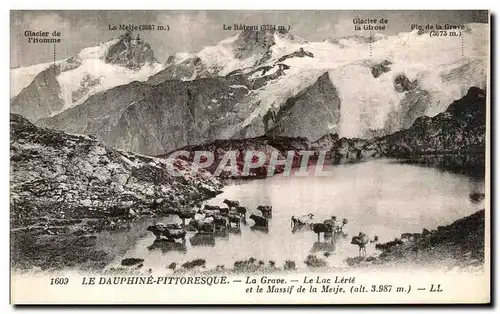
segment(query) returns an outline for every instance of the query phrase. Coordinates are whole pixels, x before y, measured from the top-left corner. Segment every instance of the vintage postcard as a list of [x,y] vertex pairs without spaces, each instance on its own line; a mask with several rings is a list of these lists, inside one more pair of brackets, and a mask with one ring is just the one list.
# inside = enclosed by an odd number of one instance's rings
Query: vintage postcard
[[445,304],[491,302],[490,255],[490,11],[303,11],[87,11],[15,11],[10,12],[10,273],[12,304]]

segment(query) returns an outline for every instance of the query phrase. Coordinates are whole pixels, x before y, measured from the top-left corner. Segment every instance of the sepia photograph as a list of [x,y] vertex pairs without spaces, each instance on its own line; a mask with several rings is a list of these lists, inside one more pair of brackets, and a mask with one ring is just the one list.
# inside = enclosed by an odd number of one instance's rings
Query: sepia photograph
[[485,304],[491,303],[490,244],[490,114],[490,11],[484,10],[10,10],[10,303],[17,304]]

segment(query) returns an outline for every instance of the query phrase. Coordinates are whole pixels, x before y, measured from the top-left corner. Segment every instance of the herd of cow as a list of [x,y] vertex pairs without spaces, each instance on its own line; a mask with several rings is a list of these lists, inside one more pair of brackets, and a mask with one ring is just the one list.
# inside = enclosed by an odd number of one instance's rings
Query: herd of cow
[[[177,215],[181,220],[183,224],[170,224],[158,223],[147,228],[147,231],[151,231],[156,237],[154,244],[149,249],[160,248],[164,250],[178,250],[185,251],[185,238],[188,231],[195,232],[195,235],[189,239],[192,246],[203,245],[207,245],[211,246],[215,245],[215,236],[220,235],[226,236],[230,233],[241,233],[240,226],[242,222],[246,225],[247,209],[236,201],[225,199],[223,202],[227,207],[212,205],[198,206],[192,210],[173,211],[169,214]],[[349,222],[346,218],[339,220],[334,216],[320,223],[314,221],[314,213],[300,216],[292,216],[291,221],[292,233],[302,230],[310,230],[317,234],[319,244],[321,232],[323,233],[325,241],[329,239],[334,242],[339,236],[346,236],[343,231],[344,226]],[[269,221],[272,217],[272,206],[267,206],[259,205],[257,208],[260,214],[251,213],[249,218],[254,221],[254,225],[249,229],[268,232]],[[360,255],[366,254],[366,243],[377,241],[377,236],[374,240],[370,240],[366,234],[360,232],[358,236],[353,237],[351,243],[358,246]],[[190,220],[186,226],[186,219]],[[175,242],[180,239],[182,243]]]
[[[187,231],[194,231],[195,235],[189,239],[192,246],[201,245],[215,245],[215,235],[227,235],[231,232],[236,233],[240,233],[240,226],[242,222],[246,224],[247,210],[236,201],[226,199],[222,202],[228,207],[224,207],[213,205],[206,205],[201,208],[201,205],[192,210],[174,211],[169,214],[178,215],[183,224],[170,224],[158,223],[147,228],[147,231],[151,231],[156,237],[156,244],[173,244],[180,238],[184,244]],[[261,214],[250,214],[249,218],[253,220],[254,224],[250,229],[257,230],[268,231],[269,219],[272,218],[272,207],[260,205],[256,208]],[[190,220],[186,226],[186,219]]]

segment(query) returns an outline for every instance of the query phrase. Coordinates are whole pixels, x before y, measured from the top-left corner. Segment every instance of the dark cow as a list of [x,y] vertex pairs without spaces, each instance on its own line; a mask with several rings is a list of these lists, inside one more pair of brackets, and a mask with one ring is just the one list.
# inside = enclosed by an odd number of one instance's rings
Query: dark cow
[[248,217],[253,220],[254,220],[255,224],[255,226],[266,227],[268,227],[268,219],[264,217],[253,214],[252,214]]
[[205,205],[203,209],[206,210],[211,210],[220,211],[221,209],[222,208],[216,205],[207,205],[209,204]]
[[348,222],[349,221],[345,218],[344,218],[340,221],[339,222],[336,218],[336,216],[332,216],[331,219],[328,219],[323,222],[326,224],[328,224],[332,226],[333,228],[335,233],[338,233],[343,232],[343,228]]
[[180,210],[173,213],[176,215],[180,218],[182,222],[182,226],[185,227],[186,223],[186,219],[194,219],[196,213],[195,211],[185,210]]
[[229,225],[230,227],[232,223],[236,224],[237,228],[241,228],[240,227],[241,218],[239,214],[231,213],[228,216]]
[[320,242],[320,234],[322,233],[329,234],[333,233],[333,228],[331,225],[323,223],[315,223],[311,225],[312,229],[318,236],[318,242]]
[[257,210],[261,211],[263,217],[268,218],[272,218],[272,206],[265,206],[259,205],[257,208]]
[[168,227],[164,233],[165,236],[170,239],[182,239],[184,240],[186,235],[186,231],[185,230],[173,229],[168,229]]
[[236,208],[236,212],[241,215],[241,216],[246,217],[247,209],[245,207],[241,206],[237,206]]
[[188,219],[193,219],[196,213],[195,211],[184,210],[180,210],[182,211],[175,212],[175,216],[176,214],[181,220]]
[[324,224],[332,227],[332,232],[325,232],[324,235],[325,241],[326,239],[327,238],[331,238],[335,236],[336,231],[336,227],[337,223],[336,216],[332,216],[331,219],[324,220],[323,222]]
[[155,225],[151,225],[153,226],[148,226],[146,230],[149,231],[151,231],[156,237],[156,239],[160,239],[163,234],[164,230]]
[[359,256],[366,256],[366,245],[369,243],[373,243],[378,242],[378,236],[375,236],[373,240],[369,239],[368,235],[363,232],[360,232],[358,236],[356,236],[352,237],[351,244],[356,245],[359,247]]
[[227,205],[230,208],[234,208],[238,206],[239,206],[239,202],[238,201],[234,201],[226,199],[224,199],[223,203]]

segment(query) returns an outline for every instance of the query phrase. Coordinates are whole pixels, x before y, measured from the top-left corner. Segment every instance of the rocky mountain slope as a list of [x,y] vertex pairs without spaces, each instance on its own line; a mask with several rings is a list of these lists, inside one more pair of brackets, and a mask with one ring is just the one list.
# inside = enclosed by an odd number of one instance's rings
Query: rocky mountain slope
[[450,104],[446,111],[433,117],[423,116],[417,118],[410,128],[395,133],[381,138],[374,141],[382,153],[387,156],[402,157],[409,155],[433,153],[450,153],[460,151],[474,151],[478,148],[484,151],[486,130],[486,92],[479,88],[473,87],[468,90],[466,95]]
[[403,159],[407,162],[412,163],[435,166],[480,177],[484,176],[486,137],[486,122],[487,98],[486,91],[477,87],[471,87],[463,97],[454,101],[447,107],[446,111],[433,117],[423,116],[416,119],[410,127],[385,136],[373,138],[369,140],[340,138],[335,134],[327,134],[310,146],[316,150],[328,150],[334,163],[359,160],[380,156]]
[[[132,83],[95,95],[74,108],[40,121],[41,125],[70,132],[92,134],[110,146],[146,154],[161,154],[188,145],[196,145],[217,139],[253,138],[268,135],[307,137],[312,142],[327,133],[337,133],[340,137],[369,139],[375,136],[383,136],[411,126],[415,119],[423,115],[433,116],[444,111],[449,103],[464,96],[471,85],[485,88],[487,76],[487,24],[470,24],[467,33],[477,39],[474,44],[464,48],[466,57],[462,57],[460,42],[451,37],[436,41],[417,32],[403,33],[393,36],[375,36],[371,43],[353,37],[335,41],[309,42],[287,33],[246,31],[204,49],[197,53],[178,53],[169,58],[163,70],[150,77],[145,84]],[[369,57],[367,45],[372,45],[373,55]]]
[[[292,137],[305,137],[309,139],[317,139],[329,132],[338,132],[339,130],[341,107],[341,102],[338,91],[332,83],[328,73],[326,72],[317,79],[318,80],[295,96],[290,98],[280,107],[274,110],[272,109],[263,117],[264,129],[266,135],[286,135]],[[244,129],[242,133],[248,131]]]
[[[247,151],[253,151],[264,152],[267,161],[260,167],[252,170],[250,174],[254,176],[263,176],[267,174],[271,153],[276,152],[281,160],[286,159],[288,151],[292,151],[294,156],[293,168],[301,165],[300,151],[312,151],[311,163],[316,162],[321,152],[325,154],[327,162],[333,164],[352,163],[379,157],[388,157],[402,159],[406,162],[433,166],[478,177],[484,176],[485,166],[486,118],[486,92],[480,88],[471,87],[465,96],[450,104],[445,112],[439,114],[434,117],[423,116],[419,118],[408,128],[389,135],[368,140],[364,139],[340,137],[336,134],[328,133],[313,143],[306,138],[295,137],[265,136],[255,138],[235,140],[220,140],[204,144],[184,147],[178,150],[192,152],[186,160],[193,161],[195,151],[209,151],[215,156],[214,164],[206,169],[213,173],[222,161],[228,162],[222,158],[229,151],[237,151],[237,173],[224,172],[222,176],[237,177],[245,176],[242,174],[244,157]],[[276,173],[282,172],[283,168],[278,167]],[[172,154],[158,156],[165,158]]]
[[365,149],[374,149],[381,155],[390,157],[403,158],[412,163],[435,166],[478,177],[483,177],[485,169],[486,125],[486,92],[480,88],[471,87],[465,96],[451,104],[446,111],[433,117],[423,116],[417,119],[410,128],[392,134],[384,137],[375,139],[365,146]]
[[139,237],[146,227],[126,237],[121,248],[117,243],[105,250],[105,235],[96,233],[103,230],[119,228],[131,221],[143,217],[153,217],[164,213],[191,207],[196,203],[214,196],[220,192],[222,184],[209,173],[201,169],[192,170],[197,167],[180,159],[169,161],[117,150],[103,145],[91,137],[76,135],[38,127],[19,115],[11,113],[10,124],[10,162],[10,213],[12,266],[22,268],[35,266],[44,269],[87,264],[91,267],[106,265],[114,258],[114,254],[128,245],[133,236]]
[[[101,94],[90,97],[84,105],[72,108],[54,117],[39,120],[39,125],[81,134],[92,134],[109,145],[151,155],[161,154],[186,145],[197,144],[217,139],[246,138],[261,134],[278,135],[286,134],[299,136],[303,134],[311,138],[319,137],[330,130],[329,121],[338,121],[340,103],[336,91],[326,73],[310,86],[295,97],[288,100],[286,105],[275,112],[271,111],[262,119],[242,129],[240,127],[256,107],[252,101],[253,93],[264,85],[268,76],[281,75],[278,72],[254,79],[245,74],[235,75],[223,78],[207,78],[190,81],[168,80],[153,86],[136,82],[126,86],[120,86]],[[309,110],[310,105],[314,105],[318,108],[313,111]],[[102,106],[103,102],[109,105]]]
[[95,47],[85,48],[76,56],[51,64],[40,65],[18,68],[11,70],[11,112],[20,114],[32,121],[51,116],[82,103],[91,95],[119,85],[127,84],[136,80],[140,81],[145,80],[151,75],[161,70],[163,66],[155,59],[154,53],[149,44],[138,37],[134,38],[130,32]]
[[41,117],[46,117],[51,115],[52,113],[61,111],[64,107],[64,101],[59,96],[61,87],[57,79],[57,77],[60,73],[59,67],[52,65],[47,68],[36,75],[30,85],[22,90],[11,102],[11,112],[21,114],[30,120],[35,121]]
[[151,155],[160,154],[191,143],[195,138],[199,143],[217,138],[229,138],[225,133],[226,127],[234,125],[231,120],[240,119],[247,109],[240,102],[250,93],[244,82],[244,78],[232,77],[230,78],[208,78],[191,81],[169,80],[153,86],[144,83],[136,82],[129,85],[117,87],[106,92],[92,96],[84,104],[70,109],[56,116],[39,121],[40,125],[82,134],[92,134],[109,145]]
[[[113,215],[113,211],[119,208],[133,210],[138,216],[142,213],[153,214],[159,211],[182,207],[201,199],[213,196],[222,185],[206,171],[196,171],[192,176],[190,172],[192,165],[181,160],[169,161],[121,151],[102,145],[94,139],[85,136],[69,134],[35,126],[21,116],[11,114],[11,224],[13,228],[26,226],[36,222],[40,218],[48,219],[105,218]],[[173,175],[177,171],[181,176]]]

